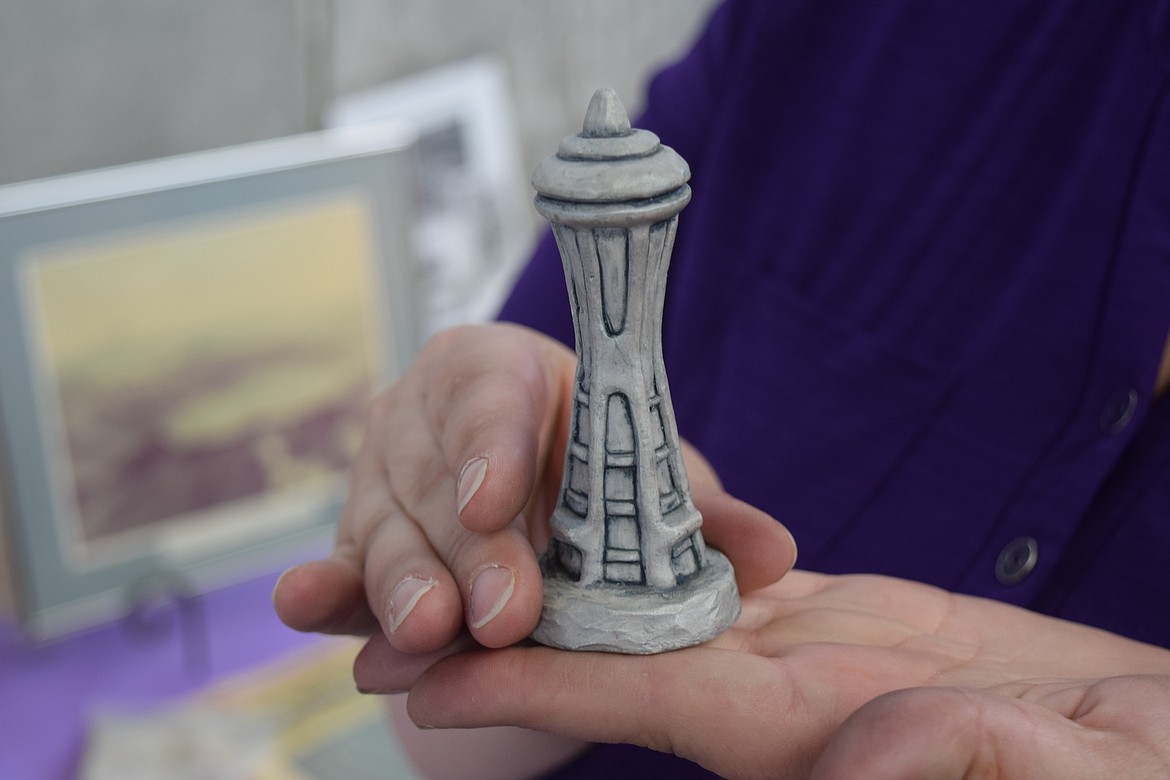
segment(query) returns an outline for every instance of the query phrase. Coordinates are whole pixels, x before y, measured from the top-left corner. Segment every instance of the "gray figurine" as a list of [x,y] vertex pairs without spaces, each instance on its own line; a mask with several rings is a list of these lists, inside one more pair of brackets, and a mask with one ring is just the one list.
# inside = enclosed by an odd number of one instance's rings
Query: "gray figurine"
[[626,112],[612,89],[600,89],[592,96],[581,133],[562,140],[557,154],[539,163],[532,177],[536,209],[551,222],[564,265],[575,329],[578,358],[570,431],[558,503],[550,521],[553,539],[542,561],[545,597],[541,621],[533,635],[536,641],[559,648],[649,654],[697,644],[718,635],[738,617],[740,605],[732,568],[725,556],[703,544],[701,515],[692,503],[662,358],[661,321],[667,271],[679,214],[690,198],[687,162],[650,132],[631,128]]

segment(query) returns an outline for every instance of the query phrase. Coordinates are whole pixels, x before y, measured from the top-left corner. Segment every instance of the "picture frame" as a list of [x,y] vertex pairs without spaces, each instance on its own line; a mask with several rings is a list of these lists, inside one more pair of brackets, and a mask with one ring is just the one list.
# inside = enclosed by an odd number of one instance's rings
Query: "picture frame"
[[0,488],[11,539],[19,614],[29,636],[48,639],[119,617],[153,597],[183,597],[252,577],[326,550],[344,494],[345,474],[360,437],[369,396],[406,366],[416,347],[406,232],[412,200],[415,133],[402,124],[379,124],[348,132],[322,132],[0,187]]
[[537,227],[527,175],[521,160],[520,140],[505,66],[499,58],[482,55],[438,67],[338,97],[327,109],[322,124],[334,128],[359,127],[368,123],[392,121],[408,123],[419,136],[415,191],[419,193],[410,237],[415,264],[412,283],[418,294],[416,326],[422,339],[452,325],[488,320],[494,317],[535,242]]

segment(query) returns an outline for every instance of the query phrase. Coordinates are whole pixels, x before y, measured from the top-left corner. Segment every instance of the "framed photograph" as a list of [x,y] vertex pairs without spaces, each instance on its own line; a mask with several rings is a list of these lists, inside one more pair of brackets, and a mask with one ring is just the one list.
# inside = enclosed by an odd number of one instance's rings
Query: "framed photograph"
[[412,200],[413,132],[383,124],[360,133],[315,134],[0,188],[0,421],[5,509],[14,545],[19,607],[31,635],[50,637],[124,614],[152,581],[194,592],[258,574],[325,546],[343,496],[345,474],[361,437],[366,403],[376,388],[398,373],[415,348],[404,217]]
[[519,138],[505,69],[499,60],[482,56],[427,71],[338,99],[325,116],[326,127],[349,127],[390,120],[408,122],[418,134],[418,152],[416,217],[410,235],[416,264],[413,270],[414,287],[418,292],[418,327],[422,338],[450,325],[491,319],[497,311],[534,242],[537,224],[527,177],[521,162]]

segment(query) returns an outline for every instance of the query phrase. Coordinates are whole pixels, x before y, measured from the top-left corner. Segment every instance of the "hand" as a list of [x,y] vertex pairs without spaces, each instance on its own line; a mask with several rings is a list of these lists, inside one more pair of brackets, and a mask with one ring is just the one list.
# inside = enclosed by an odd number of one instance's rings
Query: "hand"
[[[961,778],[1149,778],[1170,776],[1170,652],[996,602],[950,594],[918,583],[871,576],[827,576],[793,571],[780,583],[745,596],[743,614],[733,629],[705,645],[656,656],[622,656],[526,647],[464,653],[441,660],[419,677],[410,694],[409,713],[416,722],[434,728],[518,724],[593,741],[634,743],[682,755],[728,777],[844,779]],[[380,681],[369,676],[363,684],[378,689]]]
[[[408,687],[414,675],[437,657],[471,643],[500,648],[528,637],[539,619],[543,589],[536,555],[548,542],[548,519],[558,494],[577,357],[556,341],[514,325],[461,327],[433,338],[401,380],[386,390],[371,405],[364,442],[355,462],[332,556],[287,571],[273,592],[277,612],[287,624],[300,630],[374,635],[358,666],[381,659],[380,671],[395,674],[398,687]],[[796,553],[788,533],[773,519],[724,493],[709,465],[689,449],[685,454],[696,504],[705,517],[704,536],[733,560],[741,588],[752,589],[775,581],[789,569]]]

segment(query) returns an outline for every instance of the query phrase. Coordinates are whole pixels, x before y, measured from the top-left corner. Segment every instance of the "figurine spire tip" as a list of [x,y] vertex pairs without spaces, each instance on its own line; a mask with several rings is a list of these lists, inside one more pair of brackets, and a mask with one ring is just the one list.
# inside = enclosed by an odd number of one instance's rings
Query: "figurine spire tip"
[[583,124],[582,135],[588,137],[617,137],[629,135],[632,131],[626,110],[613,88],[603,87],[595,92],[588,106]]

